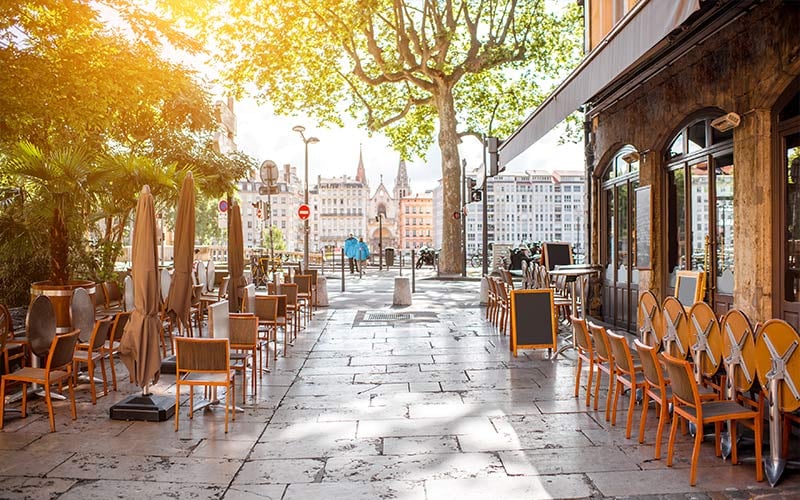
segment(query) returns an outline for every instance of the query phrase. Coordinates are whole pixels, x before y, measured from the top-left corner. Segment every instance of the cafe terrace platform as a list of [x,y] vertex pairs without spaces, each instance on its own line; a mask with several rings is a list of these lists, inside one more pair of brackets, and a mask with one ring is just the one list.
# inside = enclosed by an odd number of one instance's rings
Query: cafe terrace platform
[[[651,411],[644,445],[624,437],[624,418],[613,428],[604,420],[602,403],[597,413],[573,396],[575,351],[569,351],[555,360],[546,359],[546,351],[523,351],[514,359],[507,339],[485,320],[479,301],[480,282],[418,278],[412,306],[391,308],[393,275],[370,270],[362,280],[349,278],[344,294],[339,279],[329,278],[330,308],[320,308],[285,358],[279,357],[259,382],[256,397],[248,391],[243,410],[224,434],[222,409],[199,412],[190,422],[182,405],[180,431],[175,433],[173,421],[158,423],[109,420],[109,406],[138,390],[126,381],[124,365],[117,363],[122,385],[92,406],[87,385],[78,385],[78,420],[70,420],[68,402],[55,402],[57,432],[50,433],[43,401],[34,399],[27,419],[7,414],[5,431],[0,432],[0,499],[170,498],[195,499],[462,499],[630,498],[691,499],[800,498],[800,471],[787,470],[777,488],[755,482],[751,446],[739,447],[744,463],[735,466],[714,456],[713,441],[703,443],[696,487],[690,487],[688,479],[692,440],[689,435],[678,435],[673,468],[652,457],[657,413]],[[163,375],[153,392],[174,396],[174,376]],[[789,451],[794,455],[798,447],[795,436]]]

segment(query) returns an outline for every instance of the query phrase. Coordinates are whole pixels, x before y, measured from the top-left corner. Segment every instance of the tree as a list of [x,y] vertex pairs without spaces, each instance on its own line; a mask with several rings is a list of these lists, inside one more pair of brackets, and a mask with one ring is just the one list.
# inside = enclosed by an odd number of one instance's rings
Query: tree
[[342,123],[341,115],[348,112],[370,131],[382,130],[405,158],[424,153],[436,138],[442,159],[444,216],[441,270],[447,274],[461,271],[459,223],[450,216],[460,210],[460,167],[458,146],[463,136],[487,134],[492,115],[498,124],[494,131],[506,133],[518,124],[529,109],[541,101],[543,94],[538,82],[551,79],[578,59],[581,37],[579,8],[574,1],[563,15],[547,11],[544,0],[289,0],[283,2],[226,0],[208,18],[204,32],[213,34],[214,44],[222,49],[221,60],[228,63],[225,75],[241,92],[255,83],[260,99],[271,102],[279,113],[289,114],[299,110],[316,115],[322,123]]

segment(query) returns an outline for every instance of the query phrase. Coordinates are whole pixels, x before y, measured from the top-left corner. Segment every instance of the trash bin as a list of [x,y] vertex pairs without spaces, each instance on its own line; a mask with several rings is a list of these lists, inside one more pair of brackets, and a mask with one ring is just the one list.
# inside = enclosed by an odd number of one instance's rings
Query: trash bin
[[389,267],[393,266],[394,264],[395,249],[390,247],[385,249],[385,254],[386,266]]

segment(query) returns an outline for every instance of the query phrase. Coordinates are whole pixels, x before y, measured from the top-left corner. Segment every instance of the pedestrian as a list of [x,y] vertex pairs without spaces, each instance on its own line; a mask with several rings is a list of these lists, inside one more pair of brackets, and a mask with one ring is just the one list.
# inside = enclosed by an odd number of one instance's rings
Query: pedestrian
[[348,238],[344,241],[344,252],[345,256],[348,260],[350,272],[350,274],[354,274],[357,254],[358,248],[358,240],[354,237],[353,233],[350,233]]
[[363,272],[367,260],[370,254],[368,246],[364,241],[362,236],[358,241],[357,248],[357,256],[359,272]]

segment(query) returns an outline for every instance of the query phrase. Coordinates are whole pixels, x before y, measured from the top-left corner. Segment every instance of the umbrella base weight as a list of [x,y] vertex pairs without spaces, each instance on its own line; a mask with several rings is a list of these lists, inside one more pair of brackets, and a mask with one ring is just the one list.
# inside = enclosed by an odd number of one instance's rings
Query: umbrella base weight
[[110,418],[114,420],[124,420],[147,421],[160,422],[165,421],[174,416],[175,410],[175,398],[168,396],[151,395],[146,396],[140,395],[131,396],[114,405],[110,409]]
[[161,364],[160,373],[165,374],[170,374],[174,375],[176,372],[176,358],[173,354],[173,356],[169,356],[163,359]]

